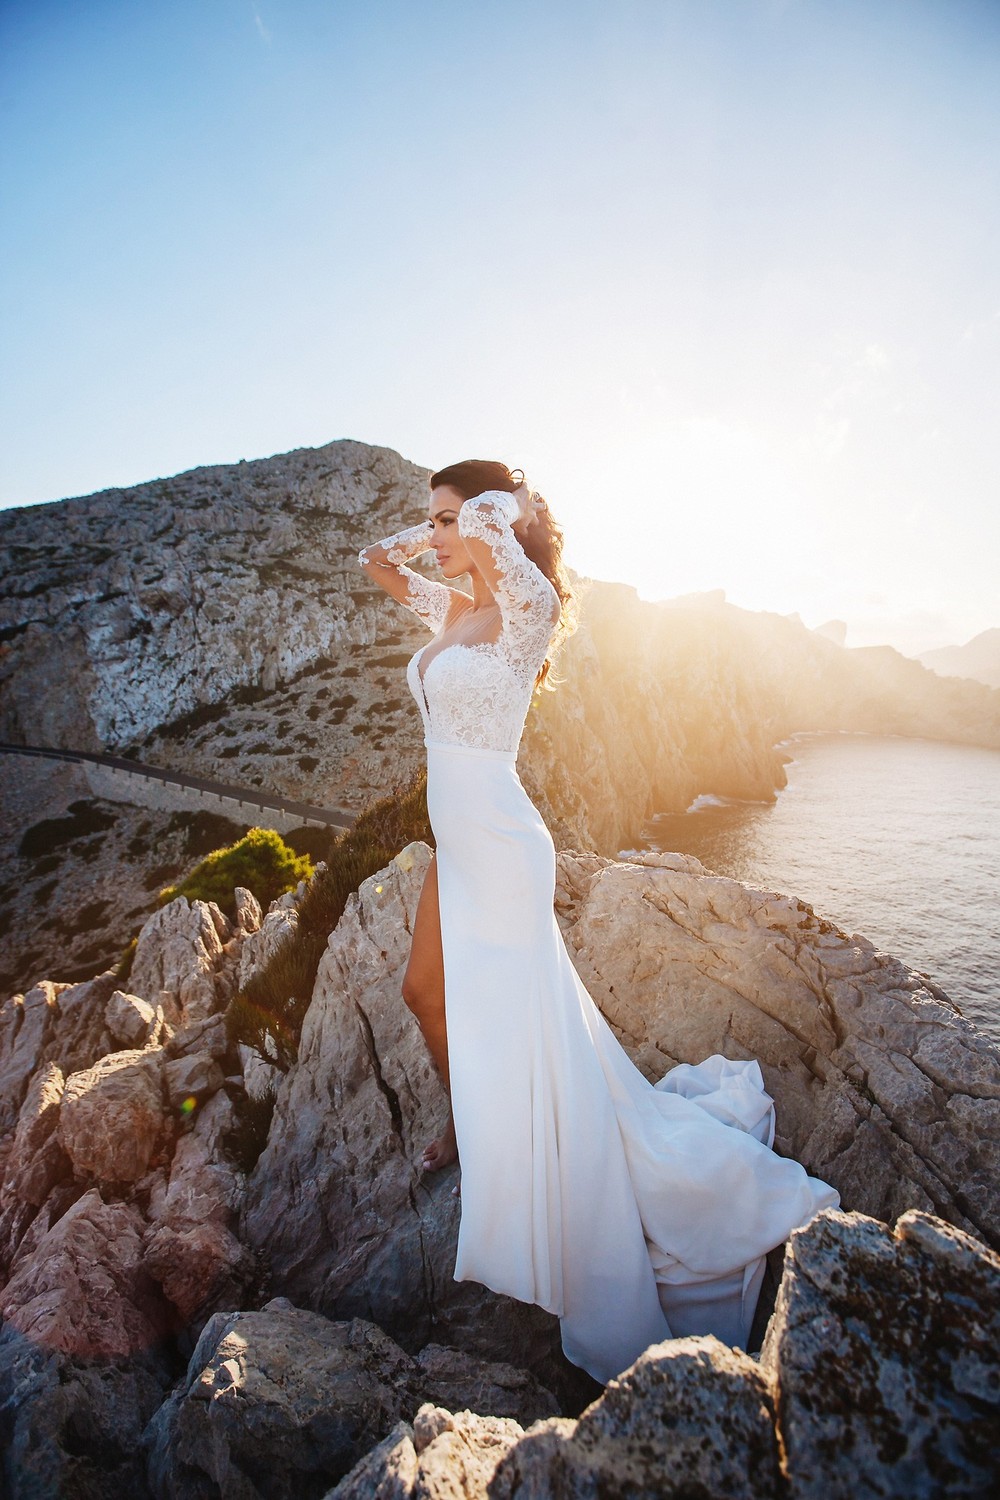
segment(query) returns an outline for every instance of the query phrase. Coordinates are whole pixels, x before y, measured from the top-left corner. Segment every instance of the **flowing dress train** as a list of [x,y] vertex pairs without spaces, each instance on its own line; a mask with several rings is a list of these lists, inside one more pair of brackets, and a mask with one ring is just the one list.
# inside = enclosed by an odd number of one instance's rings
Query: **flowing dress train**
[[535,677],[550,642],[558,599],[550,583],[526,556],[512,528],[518,509],[508,493],[492,490],[461,505],[457,528],[500,605],[502,631],[495,641],[439,641],[472,601],[403,565],[431,545],[428,525],[409,528],[383,541],[387,560],[408,578],[408,602],[437,638],[411,657],[406,674],[426,730],[428,811],[436,842],[452,1105],[461,1166],[461,1218],[454,1275],[546,1309],[559,1318],[566,1357],[606,1384],[652,1343],[686,1334],[710,1333],[746,1350],[768,1252],[822,1208],[841,1204],[838,1190],[773,1150],[775,1112],[757,1061],[712,1055],[697,1064],[678,1064],[654,1085],[636,1068],[585,988],[569,956],[554,914],[555,851],[551,836],[516,774],[517,752]]

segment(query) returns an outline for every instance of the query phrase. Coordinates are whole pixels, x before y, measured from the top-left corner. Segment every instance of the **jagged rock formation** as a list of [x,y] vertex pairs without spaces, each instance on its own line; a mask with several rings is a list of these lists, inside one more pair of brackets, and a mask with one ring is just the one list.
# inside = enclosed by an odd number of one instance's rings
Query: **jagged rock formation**
[[[418,718],[402,676],[406,658],[427,638],[421,623],[379,591],[356,566],[357,548],[426,513],[428,473],[391,450],[344,441],[248,463],[201,468],[143,485],[58,502],[58,532],[52,504],[0,513],[0,535],[11,561],[0,607],[0,739],[129,751],[148,761],[355,811],[367,796],[412,773],[423,761]],[[584,623],[559,660],[560,692],[543,694],[528,718],[521,773],[561,846],[612,852],[633,843],[651,813],[682,811],[699,792],[767,799],[784,783],[783,757],[774,744],[805,729],[854,729],[1000,745],[1000,695],[978,684],[941,679],[887,647],[846,650],[789,618],[732,607],[719,592],[647,604],[627,585],[582,581]]]
[[912,1210],[899,1218],[894,1229],[863,1215],[826,1209],[790,1237],[778,1306],[758,1361],[709,1337],[676,1339],[652,1346],[575,1421],[558,1417],[539,1420],[526,1431],[510,1419],[502,1425],[468,1410],[453,1415],[422,1406],[411,1426],[403,1420],[331,1492],[329,1500],[363,1500],[378,1494],[404,1500],[554,1500],[684,1500],[693,1495],[731,1500],[853,1500],[859,1493],[916,1500],[993,1495],[1000,1468],[1000,1385],[995,1342],[1000,1329],[1000,1257],[933,1217]]
[[[714,1052],[758,1059],[777,1110],[776,1148],[837,1187],[850,1206],[886,1220],[919,1206],[1000,1247],[1000,1149],[994,1124],[1000,1096],[1000,1053],[936,988],[858,935],[844,934],[801,902],[708,874],[694,858],[651,853],[626,863],[564,852],[558,856],[557,914],[579,974],[637,1063],[650,1078]],[[322,961],[296,1064],[281,1088],[268,1145],[250,1181],[244,1232],[267,1259],[276,1291],[332,1317],[370,1316],[408,1348],[436,1337],[538,1369],[546,1318],[528,1325],[522,1310],[449,1275],[459,1207],[449,1192],[456,1167],[421,1181],[413,1166],[424,1143],[443,1126],[445,1101],[414,1022],[398,999],[414,912],[430,850],[416,843],[363,886],[346,911]]]
[[[241,1176],[221,1146],[235,1119],[220,1063],[232,1054],[220,1009],[233,991],[245,944],[262,922],[259,907],[247,891],[239,904],[243,925],[232,927],[217,906],[177,899],[155,915],[144,934],[145,994],[122,990],[113,971],[77,984],[43,982],[0,1007],[0,1317],[0,1427],[7,1441],[6,1475],[12,1494],[146,1494],[145,1459],[139,1438],[173,1380],[186,1331],[218,1307],[242,1303],[260,1274],[255,1256],[235,1235]],[[283,923],[289,902],[282,901],[267,920]],[[213,1015],[203,1015],[211,993]]]
[[844,1495],[839,1452],[852,1443],[879,1493],[891,1494],[982,1493],[996,1468],[998,1287],[997,1136],[1000,1055],[932,985],[868,943],[817,918],[806,904],[709,875],[695,860],[658,853],[619,863],[593,854],[560,854],[557,915],[585,983],[649,1076],[714,1050],[758,1057],[778,1111],[777,1145],[841,1188],[845,1212],[818,1216],[784,1246],[784,1278],[763,1295],[750,1351],[730,1350],[711,1339],[670,1341],[649,1351],[604,1394],[562,1358],[555,1318],[452,1278],[459,1203],[448,1191],[455,1170],[420,1176],[421,1147],[442,1122],[444,1097],[398,986],[428,849],[416,843],[362,885],[328,940],[295,1064],[282,1083],[266,1150],[248,1181],[226,1151],[242,1060],[226,1036],[220,1008],[294,926],[301,887],[265,913],[241,890],[235,926],[214,906],[179,899],[148,920],[125,988],[111,972],[75,986],[44,982],[0,1008],[0,1424],[6,1492],[15,1500],[39,1494],[319,1497],[338,1482],[345,1498],[383,1483],[400,1496],[692,1493],[738,1495],[737,1458],[761,1494]]
[[428,1345],[413,1359],[374,1325],[359,1319],[336,1323],[276,1298],[258,1312],[218,1314],[206,1325],[183,1380],[155,1416],[148,1432],[151,1488],[159,1500],[184,1500],[194,1493],[245,1494],[246,1475],[267,1474],[259,1489],[272,1500],[320,1496],[406,1414],[412,1418],[422,1404],[442,1401],[505,1413],[513,1431],[558,1411],[554,1397],[528,1374],[504,1364],[473,1359],[459,1351]]

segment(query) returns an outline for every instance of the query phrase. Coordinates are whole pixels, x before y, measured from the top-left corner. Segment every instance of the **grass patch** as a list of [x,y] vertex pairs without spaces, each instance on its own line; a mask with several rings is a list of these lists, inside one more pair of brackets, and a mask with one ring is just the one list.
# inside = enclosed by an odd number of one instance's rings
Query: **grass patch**
[[317,970],[331,933],[344,912],[348,899],[366,878],[386,866],[399,850],[415,839],[434,844],[426,806],[426,770],[422,770],[411,782],[398,784],[389,794],[373,800],[361,811],[353,827],[334,839],[327,857],[327,868],[312,877],[298,906],[298,923],[266,964],[231,1001],[225,1014],[230,1039],[254,1047],[262,1056],[286,1072],[295,1060],[303,1020],[312,996]]

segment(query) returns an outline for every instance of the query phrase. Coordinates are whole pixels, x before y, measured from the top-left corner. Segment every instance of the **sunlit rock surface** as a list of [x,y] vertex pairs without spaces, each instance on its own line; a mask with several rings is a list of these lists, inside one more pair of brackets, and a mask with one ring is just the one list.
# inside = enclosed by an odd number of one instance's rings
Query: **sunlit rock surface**
[[842,1453],[855,1452],[873,1495],[989,1494],[998,1456],[998,1052],[925,977],[817,916],[804,901],[709,874],[692,858],[656,853],[619,861],[565,850],[557,858],[556,916],[583,982],[649,1078],[713,1052],[758,1059],[777,1112],[776,1146],[840,1189],[844,1207],[818,1215],[773,1252],[749,1352],[708,1339],[673,1339],[646,1352],[604,1392],[562,1357],[555,1318],[452,1277],[460,1202],[449,1193],[456,1169],[422,1175],[420,1153],[445,1122],[445,1097],[400,986],[429,849],[415,842],[361,886],[326,944],[295,1064],[281,1082],[267,1147],[248,1180],[228,1150],[246,1059],[228,1036],[221,1008],[295,930],[304,885],[264,913],[243,892],[235,925],[210,905],[177,900],[140,935],[144,967],[75,984],[43,982],[0,1006],[0,1422],[5,1492],[15,1500],[41,1494],[320,1497],[339,1484],[342,1496],[567,1495],[850,1495],[859,1470]]

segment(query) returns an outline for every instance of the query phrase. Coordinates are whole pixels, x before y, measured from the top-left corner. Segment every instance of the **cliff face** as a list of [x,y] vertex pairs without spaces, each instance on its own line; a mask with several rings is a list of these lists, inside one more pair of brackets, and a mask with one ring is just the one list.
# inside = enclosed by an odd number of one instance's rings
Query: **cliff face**
[[[355,559],[359,546],[426,508],[426,473],[389,450],[344,441],[251,463],[203,468],[138,486],[0,514],[0,541],[5,559],[0,623],[0,738],[82,749],[137,749],[154,763],[212,766],[220,779],[289,788],[326,787],[328,722],[335,727],[335,761],[378,740],[377,698],[399,693],[398,681],[383,677],[370,647],[391,648],[395,621],[387,621]],[[359,675],[355,651],[366,672],[366,694],[350,693],[346,680]]]
[[[358,548],[425,514],[428,473],[389,450],[345,441],[249,463],[201,468],[165,480],[0,514],[5,559],[0,626],[0,737],[11,742],[130,752],[141,760],[353,812],[424,762],[419,718],[404,681],[404,662],[427,637],[421,622],[378,590],[357,567]],[[791,618],[739,609],[716,593],[648,604],[628,585],[581,580],[582,624],[557,661],[558,693],[541,693],[529,713],[519,768],[560,846],[611,852],[636,844],[644,820],[656,812],[681,812],[701,791],[767,801],[784,783],[784,755],[773,745],[795,731],[846,729],[1000,745],[1000,691],[969,681],[943,678],[887,647],[846,650]]]
[[557,662],[556,673],[566,679],[556,694],[542,694],[528,721],[521,759],[551,826],[567,821],[566,844],[612,852],[634,842],[644,820],[654,812],[681,813],[702,792],[753,800],[770,800],[785,783],[785,756],[775,744],[796,731],[853,731],[944,739],[1000,748],[1000,692],[974,682],[940,677],[889,647],[846,648],[786,617],[699,598],[647,604],[625,584],[587,583],[581,627]]

